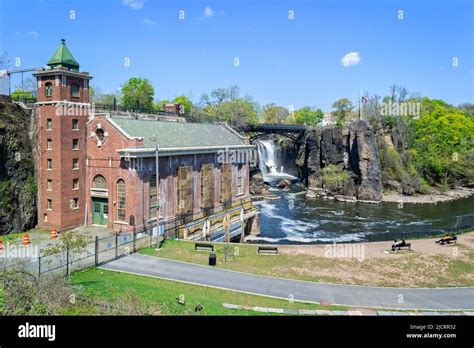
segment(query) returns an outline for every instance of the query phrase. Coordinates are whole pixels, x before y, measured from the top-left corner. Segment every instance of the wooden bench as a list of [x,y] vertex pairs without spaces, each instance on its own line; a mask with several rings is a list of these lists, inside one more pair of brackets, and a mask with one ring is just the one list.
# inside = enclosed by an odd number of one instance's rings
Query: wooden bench
[[406,249],[411,250],[411,243],[405,243],[405,245],[392,245],[392,251],[395,251],[396,249],[401,250],[403,248],[408,248]]
[[195,243],[195,250],[198,251],[214,251],[214,245],[207,243],[197,243],[199,242]]
[[273,246],[259,246],[257,252],[260,255],[278,255],[278,248]]

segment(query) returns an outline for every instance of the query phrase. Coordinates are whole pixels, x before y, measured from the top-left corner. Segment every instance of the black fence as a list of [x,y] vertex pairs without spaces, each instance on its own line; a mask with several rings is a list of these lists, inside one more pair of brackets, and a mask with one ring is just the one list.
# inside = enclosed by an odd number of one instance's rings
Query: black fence
[[439,237],[443,236],[447,234],[461,234],[465,232],[472,231],[474,228],[474,217],[470,216],[472,217],[467,217],[463,223],[455,226],[440,228],[436,230],[426,231],[403,231],[405,232],[397,231],[379,232],[372,234],[367,234],[361,242],[370,242],[383,241],[400,240],[404,239],[407,240],[411,239],[432,238]]

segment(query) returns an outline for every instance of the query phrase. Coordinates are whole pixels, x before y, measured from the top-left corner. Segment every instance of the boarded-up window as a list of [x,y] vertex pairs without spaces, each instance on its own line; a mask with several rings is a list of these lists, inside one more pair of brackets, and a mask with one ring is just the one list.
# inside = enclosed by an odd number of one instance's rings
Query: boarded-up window
[[221,185],[220,192],[221,193],[220,198],[221,202],[230,202],[232,197],[232,184],[231,163],[223,163],[221,166],[221,178],[220,183]]
[[177,187],[177,214],[183,214],[192,212],[193,206],[193,187],[192,166],[184,166],[178,168],[177,179],[178,180]]
[[157,217],[157,203],[158,205],[157,196],[157,190],[156,175],[153,175],[150,180],[149,189],[149,219],[152,219]]
[[214,164],[204,164],[201,168],[201,208],[208,208],[214,205]]

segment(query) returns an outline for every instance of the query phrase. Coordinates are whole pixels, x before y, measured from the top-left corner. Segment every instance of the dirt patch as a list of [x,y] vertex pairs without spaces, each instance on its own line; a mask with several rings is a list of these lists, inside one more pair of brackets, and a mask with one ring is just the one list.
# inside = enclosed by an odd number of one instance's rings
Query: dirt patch
[[456,188],[442,192],[435,192],[424,194],[415,194],[411,196],[407,196],[397,192],[388,192],[384,193],[382,201],[387,202],[393,202],[400,203],[398,202],[409,203],[434,203],[450,201],[458,199],[466,198],[473,194],[474,194],[474,189],[468,188]]
[[459,235],[458,244],[444,245],[435,244],[436,239],[411,240],[413,250],[391,251],[391,242],[383,242],[347,244],[341,246],[347,250],[351,248],[360,254],[343,254],[343,248],[340,255],[337,250],[341,245],[314,245],[279,246],[280,253],[286,255],[311,257],[305,261],[287,268],[286,273],[291,270],[298,278],[323,280],[327,279],[338,283],[383,286],[421,287],[438,286],[459,286],[474,285],[474,232]]

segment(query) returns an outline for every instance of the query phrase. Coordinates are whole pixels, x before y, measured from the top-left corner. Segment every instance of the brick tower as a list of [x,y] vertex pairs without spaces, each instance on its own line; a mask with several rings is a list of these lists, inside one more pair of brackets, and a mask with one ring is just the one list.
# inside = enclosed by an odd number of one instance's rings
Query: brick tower
[[85,215],[86,197],[86,126],[89,116],[90,107],[89,100],[89,80],[93,78],[86,72],[79,72],[79,65],[65,44],[65,40],[61,40],[61,44],[47,64],[45,68],[37,70],[35,74],[38,82],[38,101],[36,105],[37,122],[39,131],[39,149],[38,212],[38,227],[63,229],[83,224]]

